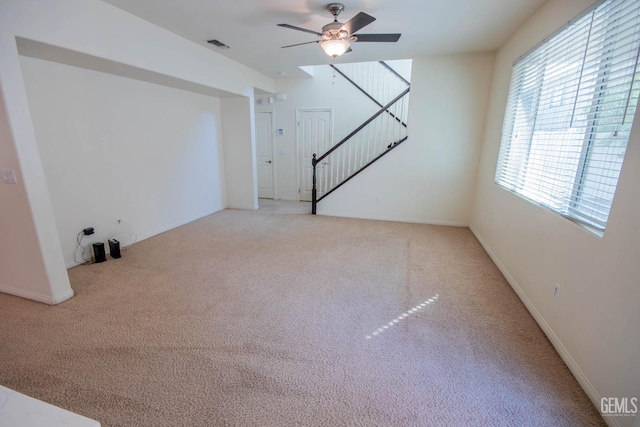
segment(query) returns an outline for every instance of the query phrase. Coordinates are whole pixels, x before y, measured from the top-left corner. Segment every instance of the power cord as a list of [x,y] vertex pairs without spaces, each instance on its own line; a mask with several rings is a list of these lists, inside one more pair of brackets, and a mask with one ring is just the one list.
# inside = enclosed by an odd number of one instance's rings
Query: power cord
[[[85,255],[87,250],[87,248],[86,247],[82,245],[82,240],[85,234],[82,230],[77,236],[77,244],[76,248],[74,252],[74,260],[78,263],[82,265],[89,263],[93,260],[90,259],[86,259]],[[82,247],[83,250],[81,255],[82,257],[82,261],[79,261],[77,257],[78,253],[78,250]]]
[[136,243],[138,238],[137,234],[133,231],[133,227],[126,220],[118,220],[120,224],[124,224],[126,228],[126,231],[120,232],[113,235],[109,238],[110,240],[119,236],[124,236],[120,244],[121,250],[125,251],[127,247]]

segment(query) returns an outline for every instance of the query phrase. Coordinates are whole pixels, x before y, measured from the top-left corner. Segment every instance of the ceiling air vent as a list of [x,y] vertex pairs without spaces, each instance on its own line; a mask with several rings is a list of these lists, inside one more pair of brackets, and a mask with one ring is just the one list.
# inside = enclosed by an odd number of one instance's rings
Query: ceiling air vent
[[216,39],[211,39],[213,40],[207,40],[207,42],[214,45],[219,48],[224,49],[229,49],[229,46],[222,42]]

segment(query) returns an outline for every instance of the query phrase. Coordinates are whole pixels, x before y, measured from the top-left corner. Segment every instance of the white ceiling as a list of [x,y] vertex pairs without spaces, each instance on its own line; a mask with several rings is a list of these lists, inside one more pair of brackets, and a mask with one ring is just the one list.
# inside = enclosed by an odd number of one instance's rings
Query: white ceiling
[[[315,43],[281,50],[281,46],[315,40],[315,35],[275,26],[280,22],[320,32],[322,26],[332,21],[332,17],[325,7],[331,1],[323,0],[103,0],[109,3],[274,78],[286,77],[300,77],[307,76],[298,66],[326,64],[333,62]],[[345,22],[361,11],[376,17],[376,21],[359,32],[364,33],[403,33],[398,43],[356,43],[352,45],[353,51],[338,59],[339,63],[413,58],[418,56],[495,50],[529,17],[547,0],[344,0],[345,9],[339,17],[340,22]],[[230,46],[227,50],[219,49],[205,42],[209,39],[218,39]]]

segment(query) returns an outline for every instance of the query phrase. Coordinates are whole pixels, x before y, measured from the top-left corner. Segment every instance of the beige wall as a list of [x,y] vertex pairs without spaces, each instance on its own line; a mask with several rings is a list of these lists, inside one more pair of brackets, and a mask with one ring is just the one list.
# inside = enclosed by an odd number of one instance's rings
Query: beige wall
[[[640,234],[638,184],[640,180],[640,117],[636,117],[607,228],[602,239],[566,219],[500,188],[493,182],[513,61],[592,4],[591,0],[556,0],[549,2],[521,27],[497,53],[472,220],[472,230],[485,246],[542,327],[599,409],[601,397],[640,397],[640,282]],[[623,426],[632,426],[634,417],[621,417],[616,421]],[[562,287],[558,301],[552,298],[556,282]]]
[[[0,85],[6,112],[3,116],[6,120],[11,138],[3,137],[0,141],[0,153],[8,153],[0,161],[0,167],[14,167],[23,184],[0,193],[2,208],[2,222],[18,230],[25,230],[24,238],[9,241],[8,246],[25,245],[9,257],[18,263],[13,274],[4,269],[0,271],[0,285],[4,291],[53,303],[69,297],[72,293],[66,272],[46,179],[42,166],[21,70],[17,39],[30,41],[25,45],[34,50],[28,54],[82,62],[89,68],[107,67],[109,72],[117,73],[122,72],[128,76],[183,87],[189,90],[211,93],[219,91],[251,99],[255,88],[270,92],[275,90],[274,80],[137,17],[98,0],[3,0],[0,4]],[[11,200],[23,200],[21,205],[6,210],[3,206]],[[250,104],[246,114],[251,114],[252,109]],[[28,211],[23,199],[28,201]]]
[[483,132],[494,58],[492,52],[415,58],[412,65],[412,70],[407,141],[318,204],[318,214],[388,220],[465,226],[469,224],[475,189],[475,180]]
[[[78,233],[87,226],[94,226],[95,234],[83,238],[82,243],[89,248],[93,242],[104,242],[113,236],[124,244],[132,242],[128,232],[131,226],[139,241],[224,208],[224,181],[223,177],[220,103],[218,98],[35,58],[21,57],[21,65],[41,159],[44,170],[66,266],[77,265],[81,250],[76,254]],[[124,220],[125,224],[118,225],[116,219]]]
[[[318,214],[351,217],[464,226],[469,224],[475,189],[475,180],[483,132],[494,58],[492,52],[414,58],[411,64],[391,61],[391,65],[411,74],[411,86],[407,141],[318,204]],[[286,93],[288,99],[268,104],[268,95],[255,95],[265,101],[256,111],[274,111],[275,127],[284,129],[284,135],[275,135],[276,198],[297,199],[295,109],[314,108],[332,108],[333,114],[334,142],[339,141],[378,110],[377,106],[339,75],[334,78],[332,69],[325,66],[313,67],[314,77],[306,79],[285,79],[276,81],[277,91]]]
[[230,208],[254,210],[258,208],[254,125],[255,119],[254,111],[251,107],[253,103],[253,98],[233,97],[221,99],[222,134],[225,171],[226,195],[226,206]]
[[14,139],[9,125],[4,103],[0,102],[0,169],[13,169],[17,176],[17,184],[7,184],[0,182],[0,291],[14,294],[51,304],[57,303],[72,296],[73,292],[68,288],[52,289],[48,278],[44,260],[40,253],[32,249],[40,246],[31,216],[31,207],[28,200],[19,162],[14,145]]

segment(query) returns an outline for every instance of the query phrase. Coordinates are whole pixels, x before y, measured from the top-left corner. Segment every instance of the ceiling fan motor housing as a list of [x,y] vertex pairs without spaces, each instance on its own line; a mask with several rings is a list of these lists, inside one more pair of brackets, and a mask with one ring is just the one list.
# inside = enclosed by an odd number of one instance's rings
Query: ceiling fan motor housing
[[327,5],[327,9],[334,17],[337,21],[337,17],[344,9],[344,5],[339,3],[331,3]]
[[322,35],[323,39],[327,40],[332,39],[345,39],[345,40],[349,38],[349,33],[345,30],[341,28],[345,25],[337,21],[335,21],[322,27]]

